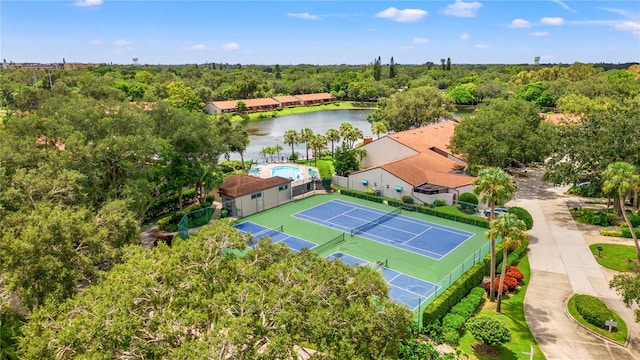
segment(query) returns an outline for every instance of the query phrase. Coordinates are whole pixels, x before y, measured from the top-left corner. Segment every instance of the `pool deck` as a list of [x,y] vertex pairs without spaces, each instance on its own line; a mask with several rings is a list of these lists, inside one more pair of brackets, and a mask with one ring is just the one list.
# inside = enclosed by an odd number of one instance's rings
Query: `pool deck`
[[292,179],[292,186],[295,186],[311,182],[312,180],[312,175],[318,176],[318,169],[310,166],[287,162],[275,162],[271,163],[265,163],[253,164],[249,170],[248,175],[266,179],[267,178],[271,178],[272,169],[279,166],[289,166],[296,167],[300,169],[302,175],[302,179]]

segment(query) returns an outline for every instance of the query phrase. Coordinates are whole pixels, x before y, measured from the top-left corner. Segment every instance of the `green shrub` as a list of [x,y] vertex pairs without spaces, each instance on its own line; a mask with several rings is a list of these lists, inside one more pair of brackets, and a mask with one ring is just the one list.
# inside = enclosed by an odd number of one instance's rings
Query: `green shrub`
[[[507,265],[515,265],[523,254],[524,254],[528,247],[528,242],[522,242],[521,246],[509,252],[507,259]],[[497,262],[496,269],[502,269],[502,257],[499,257]],[[499,244],[500,252],[496,246],[496,253],[500,253],[502,250],[502,244]]]
[[447,343],[456,346],[458,345],[460,338],[460,332],[452,328],[445,328],[442,335],[442,340]]
[[[623,237],[622,231],[620,230],[608,230],[604,229],[600,231],[600,235],[604,236],[615,237]],[[629,233],[629,238],[630,236],[630,231]]]
[[[631,233],[629,228],[626,225],[621,227],[621,233],[622,237],[627,238],[632,238]],[[640,229],[636,229],[638,228],[634,229],[637,238],[640,238]]]
[[467,318],[461,315],[452,313],[447,313],[442,320],[442,325],[443,329],[453,329],[457,331],[458,330],[463,326]]
[[468,329],[475,339],[484,344],[496,347],[508,342],[511,341],[511,334],[509,329],[503,321],[485,315],[481,315],[471,318],[467,323],[466,328]]
[[443,206],[446,205],[446,201],[445,200],[437,199],[433,201],[432,205],[435,207]]
[[597,211],[592,209],[582,209],[577,211],[578,218],[576,219],[580,222],[585,223],[602,226],[611,226],[617,223],[617,218],[616,214],[602,210]]
[[387,201],[388,205],[395,207],[399,207],[402,206],[403,203],[400,201],[396,199],[388,199]]
[[632,213],[628,213],[627,215],[632,225],[632,227],[638,227],[640,224],[640,215],[637,215]]
[[516,217],[526,223],[526,229],[528,230],[532,229],[533,225],[533,219],[530,213],[525,209],[521,207],[509,207],[508,212],[518,216]]
[[472,193],[465,192],[461,194],[459,198],[457,203],[460,210],[465,213],[471,214],[477,212],[478,199],[476,195]]
[[595,326],[606,329],[605,322],[613,318],[613,312],[598,298],[587,295],[575,295],[575,301],[576,309],[586,321]]
[[402,203],[409,204],[413,204],[414,202],[414,201],[413,197],[408,195],[403,195],[401,199]]
[[460,202],[477,205],[479,202],[477,197],[475,194],[467,192],[460,194],[458,201]]
[[482,280],[490,267],[490,253],[484,259],[473,266],[463,274],[432,302],[425,309],[423,313],[423,324],[437,323],[458,303],[472,291]]

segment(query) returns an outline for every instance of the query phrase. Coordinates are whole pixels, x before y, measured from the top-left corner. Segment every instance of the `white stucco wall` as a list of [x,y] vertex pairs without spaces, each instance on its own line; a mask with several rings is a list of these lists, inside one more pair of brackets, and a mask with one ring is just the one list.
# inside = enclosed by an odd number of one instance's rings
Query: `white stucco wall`
[[[386,171],[380,168],[374,168],[372,169],[349,175],[349,184],[348,188],[360,191],[364,191],[369,188],[372,189],[379,190],[381,196],[395,198],[399,200],[405,195],[412,195],[412,188],[411,184],[407,183]],[[398,186],[402,187],[402,191],[397,191],[396,188]],[[363,184],[361,180],[367,180],[367,185]]]
[[382,164],[403,159],[417,154],[418,152],[407,147],[388,137],[383,137],[374,141],[361,147],[361,149],[366,150],[366,155],[361,162],[361,168],[365,169]]

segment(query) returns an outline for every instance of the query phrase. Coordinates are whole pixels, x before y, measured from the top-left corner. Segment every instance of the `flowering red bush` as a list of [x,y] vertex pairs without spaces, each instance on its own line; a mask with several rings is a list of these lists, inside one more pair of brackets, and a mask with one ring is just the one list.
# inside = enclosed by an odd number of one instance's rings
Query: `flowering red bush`
[[508,275],[508,272],[505,276],[504,280],[504,284],[508,289],[508,291],[515,291],[517,288],[519,284],[519,281],[516,279]]
[[506,276],[510,276],[516,279],[518,282],[519,283],[521,282],[523,278],[523,274],[522,273],[518,268],[511,266],[507,266],[507,270],[505,274]]
[[[496,277],[495,280],[494,284],[495,286],[495,291],[497,294],[499,287],[499,277]],[[503,289],[502,293],[503,295],[507,293],[508,292],[508,288],[506,282],[506,280],[504,285],[503,283]],[[489,293],[490,286],[490,282],[486,282],[484,285],[484,288],[487,293]]]

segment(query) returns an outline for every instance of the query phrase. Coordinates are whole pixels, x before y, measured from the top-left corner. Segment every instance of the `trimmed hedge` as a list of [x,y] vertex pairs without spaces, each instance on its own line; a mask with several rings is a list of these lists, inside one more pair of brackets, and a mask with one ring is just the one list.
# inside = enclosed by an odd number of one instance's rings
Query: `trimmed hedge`
[[586,321],[593,325],[605,329],[609,328],[604,324],[608,320],[613,319],[613,312],[598,298],[592,296],[579,294],[575,296],[575,301],[576,309]]
[[[508,266],[514,264],[516,264],[518,260],[523,254],[527,249],[529,244],[528,242],[523,242],[521,246],[515,249],[508,254],[507,259],[507,264]],[[497,260],[496,269],[497,269],[501,270],[502,262],[502,257],[498,255],[499,259]],[[496,247],[496,254],[499,254],[502,249],[501,245],[500,247],[500,251],[498,251],[498,247]]]
[[[606,230],[604,229],[600,231],[600,235],[604,236],[613,237],[621,237],[623,236],[621,230]],[[631,235],[629,231],[629,237]]]
[[481,282],[485,275],[489,271],[490,265],[490,253],[484,259],[473,266],[452,284],[430,304],[423,310],[423,324],[437,323],[457,304],[465,297]]
[[340,193],[346,195],[362,199],[364,199],[375,202],[379,203],[383,203],[383,198],[378,196],[370,195],[363,192],[346,189],[342,188],[341,190],[340,188]]
[[[627,238],[632,238],[631,232],[629,228],[626,226],[624,226],[620,229],[622,237]],[[637,238],[640,238],[640,229],[636,229],[638,228],[634,229]]]
[[465,213],[457,214],[452,214],[448,212],[435,209],[433,204],[431,207],[414,204],[407,204],[395,199],[386,198],[367,194],[363,192],[341,188],[339,193],[346,195],[379,203],[383,203],[385,199],[390,206],[407,208],[411,206],[410,210],[438,217],[456,221],[489,229],[489,221],[483,218],[473,215],[463,214]]
[[531,214],[525,209],[521,207],[510,207],[507,212],[514,214],[519,219],[526,223],[526,230],[531,230],[533,226],[533,219]]

